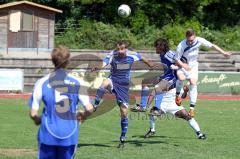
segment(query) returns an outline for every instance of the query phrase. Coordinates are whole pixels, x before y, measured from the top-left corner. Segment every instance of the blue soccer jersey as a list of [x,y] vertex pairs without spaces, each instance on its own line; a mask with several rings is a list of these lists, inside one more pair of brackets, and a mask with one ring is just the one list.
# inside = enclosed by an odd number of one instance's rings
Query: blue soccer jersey
[[31,109],[39,110],[40,104],[42,100],[44,106],[42,114],[41,123],[38,134],[38,140],[40,144],[53,145],[63,146],[76,145],[78,141],[79,125],[78,121],[76,119],[76,114],[78,107],[79,102],[84,106],[90,104],[90,100],[88,94],[84,90],[80,80],[77,79],[66,74],[65,70],[58,70],[53,73],[46,76],[40,79],[35,85],[31,99],[29,101],[29,105]]
[[104,65],[111,65],[111,68],[109,77],[108,77],[112,84],[112,89],[111,87],[112,92],[116,95],[117,103],[120,105],[122,103],[126,106],[128,106],[129,100],[129,93],[128,95],[129,90],[130,76],[130,72],[132,65],[135,61],[141,61],[142,59],[141,55],[139,53],[127,50],[126,55],[125,57],[119,57],[118,55],[118,51],[115,50],[105,57],[103,61],[104,63]]
[[115,50],[105,57],[103,61],[105,65],[111,64],[111,70],[109,78],[112,79],[113,82],[124,85],[128,85],[130,81],[130,72],[132,65],[135,61],[141,61],[142,59],[141,55],[139,53],[127,50],[126,55],[125,57],[120,57],[118,56],[118,52],[119,51]]
[[170,66],[173,64],[175,64],[175,59],[176,53],[170,50],[169,51],[164,54],[165,55],[160,55],[160,59],[162,64],[164,65],[164,71],[163,75],[160,76],[160,79],[165,79],[163,80],[171,81],[175,86],[175,83],[177,78],[176,73],[176,71],[171,69]]

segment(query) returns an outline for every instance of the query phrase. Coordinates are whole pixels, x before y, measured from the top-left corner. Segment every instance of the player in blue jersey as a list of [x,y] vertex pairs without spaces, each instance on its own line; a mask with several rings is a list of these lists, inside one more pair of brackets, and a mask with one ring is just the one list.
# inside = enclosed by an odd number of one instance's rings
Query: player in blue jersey
[[107,88],[111,93],[114,93],[116,97],[117,103],[119,105],[121,116],[121,132],[120,139],[119,148],[124,146],[125,138],[128,128],[128,115],[129,95],[130,73],[131,68],[133,63],[137,61],[142,61],[150,67],[154,66],[151,64],[139,54],[139,53],[128,50],[128,43],[125,41],[118,41],[115,50],[111,51],[111,53],[104,58],[103,63],[103,64],[99,69],[103,68],[110,64],[111,67],[110,74],[108,78],[104,80],[103,81],[97,92],[94,105],[95,109],[99,105],[102,98]]
[[[167,87],[171,87],[171,86],[174,82],[174,85],[176,81],[175,74],[177,72],[171,69],[170,68],[169,70],[170,66],[178,68],[176,65],[173,65],[174,61],[175,61],[174,58],[176,54],[176,53],[170,50],[168,44],[168,42],[164,39],[158,39],[158,41],[156,41],[154,45],[157,46],[158,44],[163,46],[161,46],[165,50],[159,50],[158,46],[157,48],[156,46],[156,54],[160,54],[159,57],[162,65],[164,69],[163,72],[164,72],[163,75],[157,75],[156,77],[152,77],[145,79],[142,81],[141,100],[140,104],[137,103],[136,106],[131,108],[131,111],[136,112],[145,112],[148,104],[149,106],[153,99],[154,90],[151,94],[150,92],[150,88],[155,86],[155,85],[161,81],[161,85],[165,85]],[[183,100],[187,95],[188,89],[187,87],[186,87],[183,88],[184,92],[182,92],[181,96]],[[159,52],[162,51],[166,53],[166,54],[163,55]]]
[[[30,111],[30,118],[34,121],[36,125],[40,125],[38,133],[38,138],[39,148],[38,159],[72,159],[76,151],[78,141],[79,127],[79,121],[81,122],[87,118],[93,111],[93,107],[87,94],[86,87],[83,86],[80,80],[68,75],[65,70],[69,62],[70,54],[68,49],[63,46],[59,46],[52,51],[52,61],[55,66],[54,72],[45,76],[37,81],[34,88],[32,96],[29,101]],[[43,102],[44,106],[42,114],[38,116],[38,113],[41,101]],[[79,101],[84,107],[85,111],[78,111],[78,105]]]
[[190,116],[183,106],[180,106],[176,105],[175,101],[176,81],[176,74],[174,69],[178,69],[178,68],[175,64],[175,53],[169,50],[168,44],[167,40],[163,39],[159,39],[155,41],[154,45],[158,54],[160,54],[161,61],[166,65],[166,67],[163,74],[160,78],[160,82],[159,83],[155,85],[155,106],[151,109],[150,114],[150,127],[149,131],[145,134],[146,139],[147,138],[155,134],[155,120],[156,116],[158,116],[168,112],[173,114],[174,115],[179,118],[185,119],[195,131],[199,139],[205,139],[205,135],[201,132],[198,124],[195,119]]

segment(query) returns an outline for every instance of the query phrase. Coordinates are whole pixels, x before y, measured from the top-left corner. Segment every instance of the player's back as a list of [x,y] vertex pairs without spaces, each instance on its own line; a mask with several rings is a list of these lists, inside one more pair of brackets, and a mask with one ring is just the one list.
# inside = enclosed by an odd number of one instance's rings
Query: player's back
[[168,80],[168,81],[172,80],[176,80],[176,72],[173,70],[172,70],[170,66],[175,63],[175,59],[176,53],[170,50],[169,51],[164,54],[165,55],[160,55],[160,59],[162,64],[163,64],[164,68],[164,72],[163,73],[160,77],[162,79]]
[[33,98],[30,102],[30,106],[34,107],[36,100],[42,100],[44,104],[43,112],[42,114],[41,125],[39,131],[38,138],[41,143],[45,143],[49,145],[59,145],[66,146],[70,144],[77,144],[78,133],[78,129],[79,125],[76,119],[76,114],[78,101],[79,101],[78,97],[78,93],[80,88],[80,84],[78,80],[72,77],[68,76],[64,70],[58,70],[40,79],[35,86],[33,94]]

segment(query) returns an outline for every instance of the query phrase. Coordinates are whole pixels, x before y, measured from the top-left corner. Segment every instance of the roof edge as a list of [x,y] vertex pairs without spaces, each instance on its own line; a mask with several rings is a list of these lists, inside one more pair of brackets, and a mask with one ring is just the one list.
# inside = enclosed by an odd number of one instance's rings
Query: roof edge
[[12,2],[0,5],[0,9],[5,8],[6,8],[22,4],[26,4],[37,7],[48,10],[59,13],[63,13],[63,11],[61,10],[50,7],[43,5],[32,2],[26,1],[19,1],[15,2]]

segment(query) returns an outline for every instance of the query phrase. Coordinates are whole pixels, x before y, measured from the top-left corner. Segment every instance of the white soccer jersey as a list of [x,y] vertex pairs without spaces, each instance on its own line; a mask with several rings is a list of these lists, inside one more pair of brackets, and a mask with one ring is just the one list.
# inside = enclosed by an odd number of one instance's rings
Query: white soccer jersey
[[198,59],[198,54],[200,46],[204,46],[208,48],[210,48],[214,45],[213,44],[205,39],[200,37],[196,37],[192,45],[187,44],[187,40],[185,39],[182,41],[181,41],[177,47],[177,51],[176,60],[180,60],[182,58],[184,60],[191,66],[197,63]]

